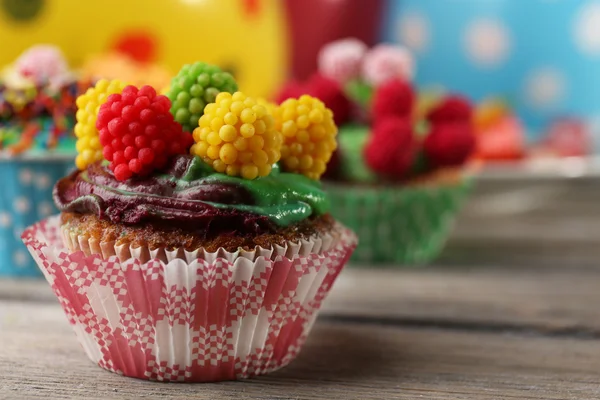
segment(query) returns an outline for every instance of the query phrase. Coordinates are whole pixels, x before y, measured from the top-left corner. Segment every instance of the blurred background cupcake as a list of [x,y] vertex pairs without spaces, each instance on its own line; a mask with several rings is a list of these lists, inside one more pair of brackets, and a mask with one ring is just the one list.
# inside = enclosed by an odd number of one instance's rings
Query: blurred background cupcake
[[39,45],[27,50],[12,63],[4,68],[0,74],[0,173],[3,179],[3,189],[0,195],[0,275],[13,276],[34,276],[40,273],[26,251],[19,238],[24,228],[39,219],[50,215],[56,211],[52,201],[52,187],[55,181],[71,168],[76,146],[76,139],[73,130],[75,115],[75,99],[89,85],[84,81],[79,81],[68,65],[59,49],[53,46]]
[[353,38],[330,42],[320,50],[318,61],[318,71],[305,81],[292,81],[283,87],[277,97],[279,102],[303,92],[319,97],[331,108],[340,127],[337,150],[326,178],[334,206],[332,214],[359,233],[360,241],[353,260],[364,263],[415,264],[428,262],[436,257],[444,244],[455,216],[470,186],[466,164],[475,150],[475,140],[472,105],[465,97],[444,93],[419,93],[411,82],[416,69],[412,54],[404,47],[388,45],[378,45],[369,49],[365,43]]

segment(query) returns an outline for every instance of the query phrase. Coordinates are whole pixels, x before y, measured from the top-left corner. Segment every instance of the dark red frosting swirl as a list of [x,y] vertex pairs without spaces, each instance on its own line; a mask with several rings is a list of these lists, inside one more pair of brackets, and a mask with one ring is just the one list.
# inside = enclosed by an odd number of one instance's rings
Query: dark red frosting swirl
[[100,218],[116,223],[134,225],[148,222],[183,228],[210,237],[226,234],[239,235],[269,233],[276,230],[276,226],[268,217],[241,211],[234,208],[216,207],[208,203],[224,205],[233,205],[237,204],[254,205],[254,198],[243,186],[228,183],[200,180],[183,183],[182,179],[194,157],[182,156],[175,159],[166,174],[131,179],[125,183],[117,181],[108,167],[99,163],[93,165],[84,171],[76,171],[59,181],[54,188],[54,199],[60,211],[67,212],[94,214]]

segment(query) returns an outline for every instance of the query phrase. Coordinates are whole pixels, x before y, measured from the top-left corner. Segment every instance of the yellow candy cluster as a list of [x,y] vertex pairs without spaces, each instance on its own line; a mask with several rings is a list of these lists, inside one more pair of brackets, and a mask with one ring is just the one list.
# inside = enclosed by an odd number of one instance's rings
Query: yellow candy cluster
[[326,166],[337,146],[336,138],[337,128],[334,122],[332,111],[325,107],[324,103],[318,99],[308,95],[304,95],[297,99],[288,99],[281,104],[277,111],[275,128],[283,134],[284,140],[281,150],[281,157],[284,169],[290,172],[300,173],[317,181],[325,171]]
[[270,113],[274,118],[276,114],[278,106],[274,103],[269,101],[262,97],[258,97],[257,99],[256,97],[256,102],[261,105],[265,106],[269,114]]
[[109,80],[102,79],[96,83],[94,87],[89,89],[83,94],[77,98],[76,103],[78,109],[76,115],[77,122],[74,129],[77,139],[76,147],[78,154],[75,161],[77,167],[81,170],[94,163],[103,159],[103,149],[99,140],[99,134],[96,128],[97,115],[101,105],[105,102],[109,95],[122,92],[126,85],[118,80]]
[[272,165],[280,160],[280,151],[282,144],[282,136],[275,128],[274,120],[267,108],[256,100],[240,92],[234,93],[222,92],[217,95],[215,103],[207,104],[199,121],[199,127],[193,131],[193,136],[196,143],[191,147],[191,153],[200,157],[218,172],[225,173],[231,176],[240,176],[245,179],[254,179],[260,176],[266,176],[270,174]]

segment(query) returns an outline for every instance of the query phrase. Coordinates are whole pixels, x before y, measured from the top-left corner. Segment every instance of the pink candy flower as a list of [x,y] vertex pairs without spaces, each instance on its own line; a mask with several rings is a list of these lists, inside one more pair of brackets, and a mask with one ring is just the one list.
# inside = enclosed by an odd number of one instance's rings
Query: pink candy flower
[[408,81],[412,80],[414,72],[414,61],[411,55],[404,47],[382,44],[375,47],[366,54],[362,66],[362,76],[365,81],[376,87],[389,80],[395,78],[400,78]]
[[21,75],[29,78],[38,84],[43,84],[51,82],[57,79],[62,79],[68,72],[68,65],[61,51],[57,47],[49,45],[38,45],[30,48],[21,54],[16,61],[16,69]]
[[344,83],[359,76],[362,61],[367,49],[366,45],[357,39],[349,38],[332,42],[324,46],[319,53],[318,62],[319,71],[323,75],[336,80],[341,83]]

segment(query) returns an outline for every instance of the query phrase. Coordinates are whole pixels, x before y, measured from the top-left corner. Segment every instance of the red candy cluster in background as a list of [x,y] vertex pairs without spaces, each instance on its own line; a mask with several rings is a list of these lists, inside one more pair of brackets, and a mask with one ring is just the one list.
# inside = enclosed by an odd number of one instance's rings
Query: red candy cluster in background
[[[283,86],[275,100],[280,103],[286,99],[307,93],[320,99],[333,111],[336,124],[342,126],[347,123],[369,126],[370,132],[363,150],[362,158],[367,167],[379,177],[386,180],[401,181],[442,168],[460,167],[469,159],[475,149],[475,138],[473,122],[473,107],[467,99],[456,95],[446,95],[424,113],[419,108],[418,93],[410,81],[414,72],[411,59],[404,49],[381,45],[371,49],[352,39],[331,43],[323,49],[320,71],[304,82],[293,81]],[[332,159],[327,178],[336,179],[335,171],[342,171],[345,158],[337,152]]]
[[[471,122],[472,108],[468,100],[460,96],[450,95],[443,99],[426,114],[425,121],[428,131],[422,140],[415,130],[415,109],[416,97],[411,84],[400,79],[393,79],[383,84],[376,89],[372,102],[372,132],[365,148],[364,154],[366,163],[373,171],[390,179],[397,180],[411,178],[410,174],[430,171],[434,169],[448,167],[457,167],[465,163],[475,148],[475,139]],[[419,155],[423,156],[426,164],[423,172],[414,167]]]
[[146,85],[139,89],[134,86],[127,86],[122,93],[109,96],[107,100],[100,108],[96,125],[99,132],[99,138],[102,145],[104,158],[110,162],[110,168],[118,180],[123,181],[129,179],[132,175],[145,176],[156,170],[162,169],[173,155],[186,154],[193,142],[192,136],[188,133],[183,132],[181,125],[176,122],[170,112],[171,102],[166,96],[157,94],[154,88]]
[[368,166],[375,172],[383,176],[392,178],[397,177],[402,177],[410,170],[414,157],[416,149],[416,142],[412,126],[410,119],[397,116],[388,116],[376,125],[372,131],[364,151],[365,160]]
[[468,100],[460,96],[452,95],[444,99],[434,108],[428,113],[426,119],[431,124],[431,128],[423,143],[423,149],[429,163],[433,167],[452,167],[459,166],[466,162],[468,158],[475,149],[475,137],[472,124],[472,108]]
[[375,121],[382,121],[388,117],[393,117],[410,118],[415,102],[415,94],[410,83],[400,79],[394,79],[378,87],[373,97],[372,104],[372,116]]

